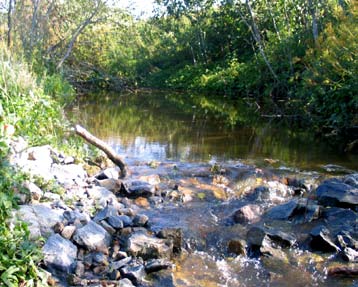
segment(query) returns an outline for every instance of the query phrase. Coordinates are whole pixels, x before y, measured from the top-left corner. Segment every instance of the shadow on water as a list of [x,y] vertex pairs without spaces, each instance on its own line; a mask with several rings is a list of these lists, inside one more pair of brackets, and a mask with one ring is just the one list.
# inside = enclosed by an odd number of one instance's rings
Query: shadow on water
[[244,101],[230,102],[227,98],[177,93],[143,91],[137,93],[115,94],[103,94],[93,95],[80,100],[71,112],[72,116],[96,135],[112,145],[118,152],[132,158],[146,161],[155,160],[161,161],[165,160],[201,162],[210,160],[223,161],[244,159],[258,165],[264,163],[266,158],[276,160],[278,166],[283,165],[297,168],[318,170],[323,166],[330,164],[342,166],[348,169],[356,169],[358,165],[358,156],[343,154],[337,154],[336,150],[320,142],[310,133],[270,122],[258,122],[253,109]]

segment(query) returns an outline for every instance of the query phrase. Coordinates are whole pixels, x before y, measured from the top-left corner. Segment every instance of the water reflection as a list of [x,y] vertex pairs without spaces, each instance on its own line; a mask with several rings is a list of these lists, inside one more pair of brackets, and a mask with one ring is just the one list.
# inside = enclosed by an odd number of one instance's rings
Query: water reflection
[[88,97],[79,103],[71,112],[74,121],[81,123],[97,136],[112,145],[119,153],[142,160],[160,160],[204,161],[213,160],[222,161],[242,159],[255,161],[256,164],[264,163],[265,158],[278,159],[277,164],[308,169],[316,169],[327,164],[336,164],[352,169],[358,169],[358,156],[340,154],[319,142],[311,134],[268,123],[255,124],[252,116],[253,112],[244,101],[229,104],[227,99],[198,95],[157,92],[142,92],[116,95],[99,95]]

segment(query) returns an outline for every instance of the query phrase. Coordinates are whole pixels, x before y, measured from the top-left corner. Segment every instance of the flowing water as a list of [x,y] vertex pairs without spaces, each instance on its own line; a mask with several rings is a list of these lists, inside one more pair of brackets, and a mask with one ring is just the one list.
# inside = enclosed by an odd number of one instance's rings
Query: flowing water
[[[73,120],[83,125],[98,137],[110,144],[130,165],[135,166],[135,174],[159,174],[170,184],[178,183],[190,192],[193,199],[186,204],[175,202],[144,210],[151,218],[153,230],[169,227],[178,227],[183,228],[187,251],[177,261],[175,276],[176,286],[184,287],[257,286],[357,286],[354,280],[326,280],[324,255],[312,260],[313,254],[298,249],[291,252],[286,263],[253,259],[228,253],[227,248],[228,241],[233,238],[245,236],[248,227],[237,224],[233,226],[228,220],[233,211],[247,203],[248,199],[242,199],[238,193],[248,186],[259,185],[263,177],[293,175],[300,178],[318,180],[331,175],[349,173],[358,169],[358,157],[353,155],[340,154],[333,148],[322,143],[312,134],[302,131],[298,131],[271,121],[256,123],[250,103],[243,102],[227,105],[228,101],[202,95],[193,96],[186,94],[144,91],[144,92],[110,95],[103,94],[89,97],[81,101],[69,112]],[[214,188],[203,174],[216,165],[230,171],[230,186],[225,188]]]

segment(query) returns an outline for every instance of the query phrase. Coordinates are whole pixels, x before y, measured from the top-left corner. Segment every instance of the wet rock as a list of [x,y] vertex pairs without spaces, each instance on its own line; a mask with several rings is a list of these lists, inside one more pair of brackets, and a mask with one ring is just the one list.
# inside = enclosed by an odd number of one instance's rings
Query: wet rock
[[336,266],[332,267],[329,267],[327,271],[327,275],[330,277],[340,277],[345,278],[350,277],[354,277],[358,276],[358,267],[356,266]]
[[233,217],[234,222],[237,223],[243,224],[244,223],[252,223],[256,222],[260,219],[261,211],[259,206],[257,205],[250,204],[240,208],[236,211],[234,212]]
[[263,243],[267,236],[272,242],[273,242],[277,245],[282,247],[284,248],[293,246],[296,242],[296,238],[293,235],[274,229],[262,227],[253,227],[248,231],[247,236],[247,238],[249,245],[254,246],[258,246],[258,247],[262,246]]
[[280,260],[286,262],[288,261],[286,254],[281,250],[281,247],[277,246],[277,244],[272,239],[267,236],[263,239],[260,249],[259,249],[262,255],[268,257],[272,257]]
[[76,230],[76,226],[68,225],[70,226],[65,226],[61,232],[61,236],[62,236],[67,239],[71,239],[73,235]]
[[357,213],[350,209],[337,208],[335,207],[333,208],[327,208],[323,210],[322,215],[322,216],[328,224],[327,227],[331,232],[333,236],[337,236],[340,232],[345,231],[351,231],[356,230],[356,222],[358,218],[358,217]]
[[340,232],[337,236],[337,239],[339,243],[341,248],[349,247],[358,250],[358,241],[352,238],[352,236],[346,231],[342,231],[344,232]]
[[247,256],[246,249],[246,243],[244,240],[240,239],[231,239],[228,243],[228,251],[229,253],[233,253],[237,255]]
[[297,224],[305,223],[310,222],[314,220],[319,218],[321,214],[321,210],[320,206],[311,202],[307,199],[294,199],[286,203],[273,207],[266,212],[265,217],[270,219],[279,220],[289,220]]
[[112,206],[108,205],[110,206],[107,206],[103,209],[98,212],[93,219],[96,222],[98,222],[106,219],[112,216],[118,216],[118,212],[117,209]]
[[149,197],[154,195],[155,193],[155,187],[146,182],[142,181],[133,181],[126,183],[122,184],[122,187],[121,192],[130,197],[136,198],[137,197]]
[[173,249],[173,245],[166,240],[154,237],[148,235],[143,232],[138,232],[131,234],[125,243],[126,247],[125,251],[129,254],[133,256],[141,257],[145,260],[155,258],[168,258],[172,257]]
[[145,269],[147,273],[157,272],[164,269],[168,269],[172,267],[172,263],[166,259],[149,259],[145,264]]
[[328,229],[325,227],[321,225],[319,225],[312,229],[310,233],[311,238],[310,245],[314,250],[316,250],[324,252],[336,252],[340,251],[340,248],[334,244],[330,237],[330,233]]
[[358,252],[355,250],[349,247],[346,247],[342,249],[341,254],[342,258],[346,261],[351,262],[358,262]]
[[147,216],[143,214],[139,214],[135,216],[133,220],[133,225],[136,226],[142,227],[146,226],[146,223],[147,225],[149,219],[148,216]]
[[182,229],[178,228],[166,228],[161,230],[157,233],[157,235],[158,237],[164,239],[170,240],[173,245],[173,252],[177,254],[178,254],[181,252],[183,243],[183,233]]
[[77,229],[72,239],[78,244],[87,248],[88,250],[93,251],[98,250],[105,249],[109,247],[111,242],[111,236],[104,228],[92,221],[91,221],[83,227],[79,229]]
[[142,282],[143,282],[146,275],[145,268],[142,264],[136,264],[132,265],[127,265],[120,269],[121,277],[129,279],[134,285],[138,285]]
[[152,287],[162,286],[169,287],[173,287],[177,286],[175,282],[175,279],[172,271],[167,269],[168,270],[162,270],[157,272],[151,273],[150,274],[149,279],[151,283],[149,286]]
[[62,237],[58,234],[51,235],[43,247],[42,250],[44,257],[44,262],[46,266],[57,269],[61,271],[70,273],[74,271],[76,264],[77,251],[77,247],[70,241]]
[[330,179],[325,181],[317,188],[316,192],[319,203],[325,206],[340,207],[345,207],[343,208],[349,207],[354,208],[358,203],[358,189],[341,181],[337,179]]
[[292,200],[284,204],[276,206],[273,207],[266,212],[265,217],[276,220],[287,220],[290,218],[297,206],[297,200]]
[[358,173],[354,173],[356,174],[347,175],[343,180],[344,183],[349,185],[355,188],[358,188]]
[[119,279],[118,285],[119,283],[119,287],[135,287],[129,279],[125,278],[120,280]]
[[116,229],[122,229],[124,226],[124,224],[120,216],[110,216],[107,220],[108,224],[111,226]]

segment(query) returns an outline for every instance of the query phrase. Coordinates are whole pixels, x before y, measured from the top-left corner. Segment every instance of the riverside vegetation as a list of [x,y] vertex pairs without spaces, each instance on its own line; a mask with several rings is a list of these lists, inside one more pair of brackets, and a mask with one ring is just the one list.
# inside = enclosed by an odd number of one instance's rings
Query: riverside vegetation
[[[34,180],[30,175],[15,168],[9,162],[10,139],[14,136],[23,136],[31,146],[48,144],[74,154],[87,152],[71,134],[69,126],[64,117],[63,107],[74,99],[75,87],[80,91],[97,88],[118,89],[141,86],[176,89],[190,89],[213,93],[215,97],[227,98],[229,103],[242,97],[257,115],[290,119],[303,126],[307,125],[320,131],[331,139],[340,136],[346,142],[354,142],[357,138],[358,112],[358,54],[358,1],[251,1],[222,1],[217,4],[210,0],[194,1],[156,1],[159,9],[153,17],[146,19],[136,19],[127,12],[108,5],[103,0],[57,1],[14,1],[5,1],[1,11],[0,80],[0,254],[0,285],[13,286],[38,286],[47,284],[47,277],[38,265],[41,260],[40,250],[30,239],[30,233],[25,223],[12,223],[12,209],[16,208],[19,194],[26,180]],[[240,119],[230,119],[230,125],[241,124]],[[207,108],[215,111],[219,108],[214,105]],[[226,110],[225,103],[219,110]]]

